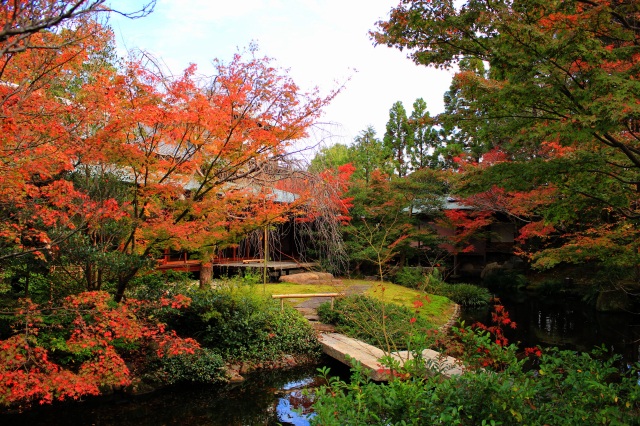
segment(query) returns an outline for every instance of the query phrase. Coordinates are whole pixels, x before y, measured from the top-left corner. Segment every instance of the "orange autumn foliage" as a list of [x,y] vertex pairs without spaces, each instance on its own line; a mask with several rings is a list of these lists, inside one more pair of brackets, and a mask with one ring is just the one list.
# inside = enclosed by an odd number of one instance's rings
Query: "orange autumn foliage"
[[[86,395],[97,395],[107,386],[128,386],[131,382],[131,374],[122,356],[116,348],[116,344],[134,343],[153,351],[160,357],[192,353],[200,347],[195,340],[178,338],[173,331],[166,331],[164,324],[152,320],[147,311],[160,309],[164,303],[176,310],[188,306],[190,300],[182,296],[160,301],[156,304],[131,300],[113,307],[110,294],[103,292],[87,292],[74,296],[67,297],[60,307],[54,309],[38,306],[26,298],[16,313],[16,333],[0,343],[0,405],[11,406],[23,406],[36,402],[42,404],[56,400],[77,399]],[[38,342],[38,335],[52,328],[59,334],[62,326],[59,318],[72,317],[65,342],[56,344],[58,351],[62,350],[80,361],[70,364],[63,364],[56,360],[52,353]]]
[[[238,237],[266,223],[277,223],[304,210],[306,216],[315,214],[310,190],[298,194],[294,203],[284,203],[275,199],[280,170],[287,170],[288,147],[303,138],[337,92],[322,97],[317,90],[304,94],[284,71],[273,66],[271,59],[257,57],[254,48],[246,53],[247,58],[237,53],[229,63],[216,60],[216,75],[207,79],[197,75],[194,64],[177,77],[169,76],[145,56],[131,59],[122,66],[111,63],[107,53],[113,38],[112,31],[87,18],[57,32],[38,32],[29,39],[61,47],[43,51],[32,49],[2,57],[2,83],[0,87],[0,207],[0,259],[30,254],[48,262],[55,262],[59,252],[72,238],[83,235],[96,251],[115,252],[145,260],[166,248],[203,252],[205,258],[212,250],[237,243]],[[127,283],[142,264],[134,261],[129,269],[117,271],[117,299],[121,300]],[[106,230],[116,223],[119,234]]]

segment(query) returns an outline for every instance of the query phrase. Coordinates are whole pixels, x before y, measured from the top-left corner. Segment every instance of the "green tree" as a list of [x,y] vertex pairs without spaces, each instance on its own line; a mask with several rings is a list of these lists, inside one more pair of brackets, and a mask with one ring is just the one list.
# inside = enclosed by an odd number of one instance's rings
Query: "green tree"
[[414,103],[412,112],[408,122],[411,135],[412,142],[407,148],[407,152],[409,159],[409,164],[412,170],[419,170],[425,168],[437,168],[439,164],[440,146],[440,140],[439,133],[433,126],[434,122],[429,113],[426,102],[422,98],[418,98]]
[[374,171],[368,182],[361,179],[353,181],[349,193],[353,200],[353,207],[350,212],[351,220],[345,231],[345,241],[352,264],[357,272],[365,272],[373,266],[376,274],[381,278],[408,263],[431,266],[431,261],[440,258],[438,248],[440,241],[431,228],[421,223],[418,213],[427,213],[431,216],[437,215],[446,186],[441,176],[431,169],[423,169],[403,178],[390,178],[379,169]]
[[[532,258],[536,267],[551,267],[561,262],[598,262],[605,266],[633,271],[640,262],[640,205],[639,201],[640,175],[640,37],[637,3],[625,1],[550,0],[542,3],[534,0],[482,2],[470,1],[458,6],[452,0],[435,0],[430,2],[405,1],[393,10],[388,21],[378,23],[378,31],[373,33],[376,42],[407,50],[415,63],[444,68],[460,64],[462,58],[473,58],[477,65],[458,73],[456,83],[460,87],[455,107],[451,104],[448,120],[470,121],[464,143],[469,147],[479,146],[479,151],[461,149],[458,164],[463,173],[461,192],[473,196],[483,206],[525,220],[521,240],[537,241]],[[482,74],[478,61],[488,65],[488,71]],[[473,129],[479,129],[475,140],[471,139]]]
[[393,268],[396,258],[410,242],[415,229],[410,222],[410,216],[405,209],[408,205],[402,194],[392,189],[392,184],[388,176],[376,169],[372,174],[369,181],[359,180],[353,183],[350,192],[353,197],[354,206],[351,211],[352,220],[346,228],[346,244],[351,261],[355,263],[355,270],[361,271],[373,266],[373,270],[380,280]]
[[383,140],[384,146],[390,158],[393,168],[394,174],[401,177],[406,176],[409,171],[409,164],[407,158],[407,154],[413,143],[413,135],[410,127],[405,109],[401,101],[395,102],[389,112],[389,120],[386,126],[386,131]]
[[352,155],[352,150],[349,146],[338,143],[330,146],[321,148],[311,161],[308,170],[317,173],[329,169],[336,169],[340,166],[353,162]]
[[445,112],[438,116],[438,121],[443,127],[444,132],[447,136],[447,142],[441,151],[446,168],[453,166],[452,159],[465,154],[477,161],[489,150],[493,143],[492,133],[486,127],[486,122],[473,104],[478,98],[478,93],[488,74],[482,61],[476,58],[464,58],[458,63],[459,71],[453,78],[449,89],[444,95]]
[[362,179],[369,183],[373,170],[380,170],[385,173],[390,172],[390,165],[384,145],[376,136],[375,128],[369,126],[355,137],[352,148],[355,171],[353,175],[353,179]]

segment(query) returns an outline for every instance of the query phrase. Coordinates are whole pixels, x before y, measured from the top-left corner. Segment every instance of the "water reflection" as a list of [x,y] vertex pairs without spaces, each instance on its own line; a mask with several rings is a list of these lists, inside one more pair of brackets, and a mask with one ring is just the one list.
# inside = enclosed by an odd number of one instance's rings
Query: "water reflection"
[[[595,347],[605,346],[609,350],[620,355],[628,362],[640,362],[640,316],[629,313],[598,313],[594,308],[574,299],[556,300],[544,300],[533,297],[525,298],[513,298],[502,296],[501,301],[518,327],[514,330],[504,330],[512,343],[520,342],[521,347],[539,346],[584,351],[589,351]],[[463,318],[467,324],[479,321],[486,323],[490,320],[489,312],[485,311],[463,312]]]
[[[232,386],[187,386],[160,391],[145,396],[131,397],[122,395],[108,400],[102,399],[89,399],[82,403],[58,404],[54,406],[39,407],[30,412],[20,414],[0,415],[0,424],[8,426],[63,426],[115,426],[187,425],[202,426],[276,425],[309,425],[309,419],[313,414],[311,409],[312,401],[303,391],[323,384],[316,374],[317,365],[289,370],[258,373],[249,376],[245,382]],[[329,360],[323,360],[324,365],[329,363],[333,370],[335,365]]]

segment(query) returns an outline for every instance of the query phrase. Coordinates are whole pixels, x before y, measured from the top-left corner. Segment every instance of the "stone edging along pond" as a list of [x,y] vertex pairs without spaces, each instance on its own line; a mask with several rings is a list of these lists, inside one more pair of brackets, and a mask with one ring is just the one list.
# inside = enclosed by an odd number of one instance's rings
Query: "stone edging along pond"
[[444,333],[450,330],[451,328],[458,320],[460,316],[461,310],[461,306],[458,304],[454,304],[454,310],[449,320],[438,329],[439,332]]

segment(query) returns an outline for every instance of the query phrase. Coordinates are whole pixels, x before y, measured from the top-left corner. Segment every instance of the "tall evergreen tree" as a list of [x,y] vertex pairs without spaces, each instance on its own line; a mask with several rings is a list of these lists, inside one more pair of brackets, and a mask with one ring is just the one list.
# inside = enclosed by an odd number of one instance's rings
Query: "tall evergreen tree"
[[412,142],[407,148],[410,167],[414,171],[426,168],[438,168],[438,159],[440,152],[440,140],[438,132],[433,126],[434,121],[430,116],[426,103],[422,98],[418,98],[414,103],[412,112],[408,122],[412,137]]
[[363,179],[366,183],[370,182],[372,172],[375,170],[380,170],[384,173],[390,172],[390,164],[387,152],[381,140],[376,137],[375,129],[369,125],[365,130],[361,131],[359,135],[355,137],[353,147],[352,145],[354,164],[356,169],[353,175],[354,179]]
[[389,120],[386,126],[386,131],[383,140],[385,149],[386,149],[393,166],[394,174],[400,177],[406,176],[409,170],[409,165],[407,153],[413,143],[412,133],[409,124],[406,111],[401,101],[395,102],[389,112]]
[[445,112],[439,115],[438,120],[447,136],[447,142],[442,151],[442,156],[447,166],[452,166],[452,159],[463,154],[479,161],[483,154],[489,150],[493,143],[494,132],[489,131],[486,120],[474,105],[480,98],[484,80],[489,76],[483,62],[477,58],[467,57],[461,60],[459,64],[459,72],[453,77],[449,90],[444,94]]

